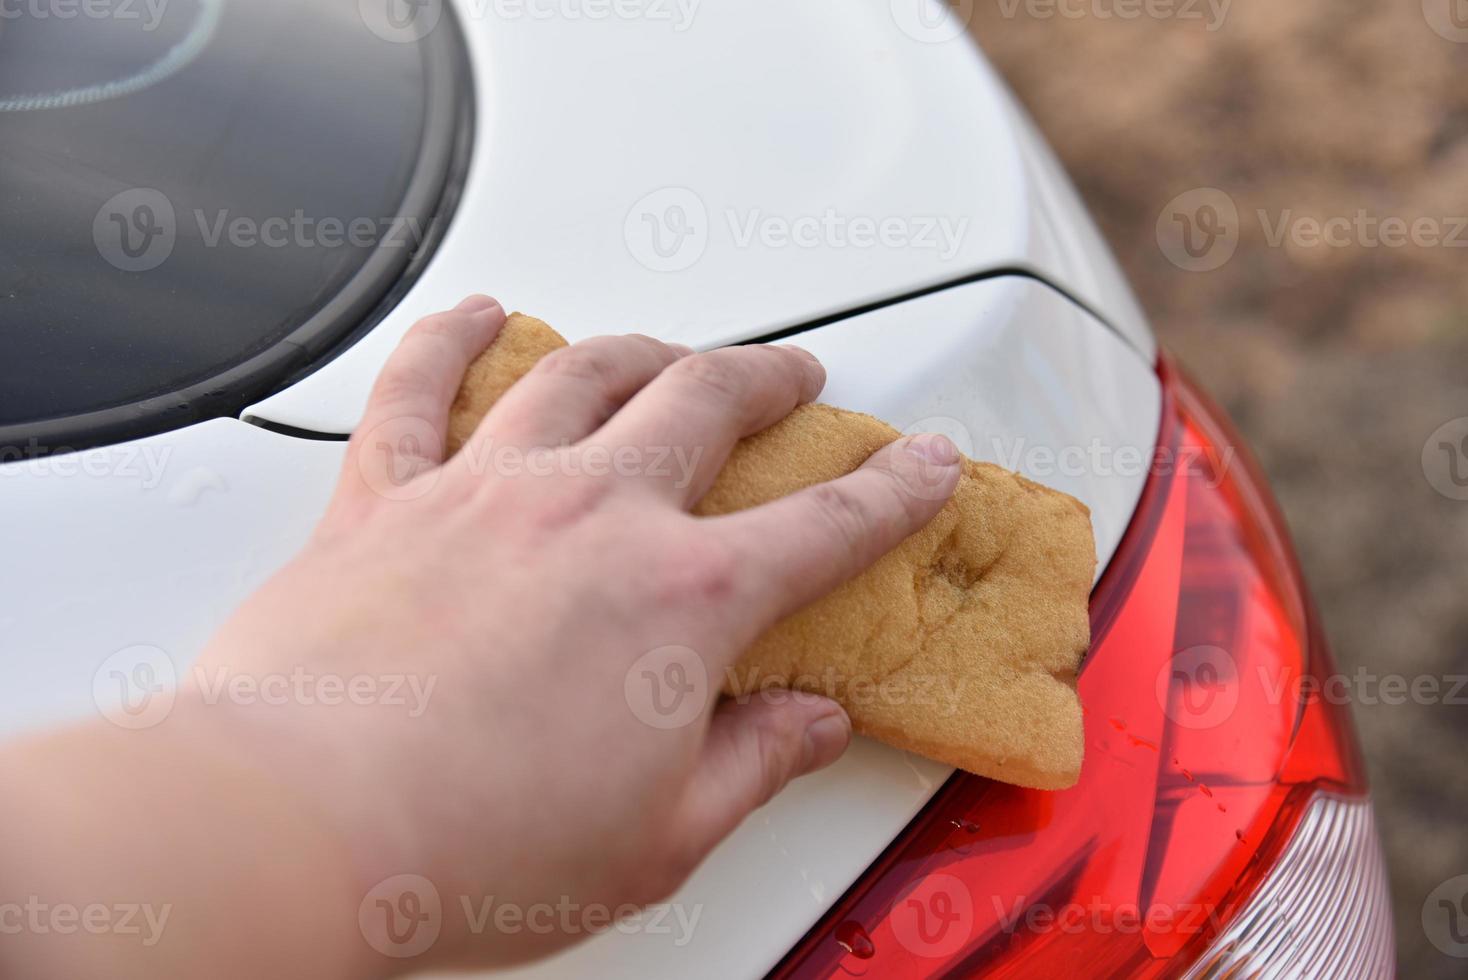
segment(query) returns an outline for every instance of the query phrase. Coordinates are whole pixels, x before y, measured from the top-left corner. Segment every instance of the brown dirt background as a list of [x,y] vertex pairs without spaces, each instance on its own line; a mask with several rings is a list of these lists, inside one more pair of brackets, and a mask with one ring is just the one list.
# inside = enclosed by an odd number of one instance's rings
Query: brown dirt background
[[[1093,10],[1117,10],[1114,0],[1084,0],[1080,17],[1038,16],[1043,6],[974,0],[971,20],[975,36],[1052,141],[1128,273],[1161,338],[1226,406],[1268,472],[1291,526],[1343,674],[1364,666],[1379,674],[1450,676],[1468,673],[1468,505],[1435,493],[1423,473],[1422,447],[1439,424],[1468,414],[1468,247],[1270,247],[1255,213],[1350,217],[1363,208],[1378,218],[1468,217],[1468,44],[1448,42],[1429,28],[1421,0],[1235,0],[1218,30],[1176,18],[1105,19]],[[1353,706],[1367,755],[1391,873],[1401,977],[1424,978],[1468,976],[1468,961],[1446,957],[1427,942],[1422,923],[1423,900],[1444,879],[1468,872],[1468,707],[1369,703]],[[1204,186],[1231,194],[1242,216],[1239,252],[1217,272],[1189,273],[1169,263],[1158,246],[1155,223],[1174,196]]]

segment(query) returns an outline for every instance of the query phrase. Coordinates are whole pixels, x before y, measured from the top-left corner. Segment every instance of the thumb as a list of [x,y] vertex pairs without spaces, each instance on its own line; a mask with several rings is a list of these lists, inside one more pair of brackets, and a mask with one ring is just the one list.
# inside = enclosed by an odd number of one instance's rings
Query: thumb
[[835,763],[850,742],[852,724],[842,708],[833,700],[808,694],[780,691],[760,695],[742,703],[726,699],[716,710],[699,761],[683,800],[682,826],[691,847],[701,857],[731,833],[747,815],[767,802],[791,780]]

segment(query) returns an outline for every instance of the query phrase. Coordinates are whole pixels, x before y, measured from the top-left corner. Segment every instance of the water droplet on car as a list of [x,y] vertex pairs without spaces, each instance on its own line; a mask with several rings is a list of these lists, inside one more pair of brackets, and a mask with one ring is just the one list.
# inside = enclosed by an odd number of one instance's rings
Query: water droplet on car
[[228,485],[222,475],[211,467],[197,465],[185,473],[168,488],[167,497],[169,503],[178,507],[191,507],[197,504],[207,491],[214,490],[222,493],[228,491]]
[[979,824],[964,818],[957,818],[949,821],[954,827],[964,832],[962,836],[958,837],[953,847],[954,851],[965,856],[972,853],[977,842],[980,829]]
[[835,931],[836,942],[850,954],[859,959],[869,959],[875,955],[875,947],[869,935],[860,923],[853,920],[849,920],[838,925]]

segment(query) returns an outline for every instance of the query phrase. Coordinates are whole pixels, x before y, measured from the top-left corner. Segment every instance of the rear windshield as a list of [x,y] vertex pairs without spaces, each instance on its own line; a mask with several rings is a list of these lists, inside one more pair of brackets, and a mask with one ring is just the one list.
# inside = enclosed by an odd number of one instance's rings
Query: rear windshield
[[425,158],[446,171],[447,151],[424,142],[456,140],[454,126],[429,132],[434,100],[468,91],[461,77],[447,93],[432,91],[432,55],[455,29],[446,16],[423,37],[394,35],[366,18],[361,0],[91,0],[72,4],[11,4],[0,19],[0,444],[74,448],[239,410],[356,329],[433,235],[442,186],[413,200],[415,181],[446,179],[443,172],[425,174]]

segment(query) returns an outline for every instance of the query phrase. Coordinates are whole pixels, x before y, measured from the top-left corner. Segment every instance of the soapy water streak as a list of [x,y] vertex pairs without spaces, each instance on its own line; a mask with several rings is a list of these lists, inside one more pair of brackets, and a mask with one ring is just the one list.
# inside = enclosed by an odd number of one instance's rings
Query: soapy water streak
[[0,97],[0,113],[37,111],[85,106],[131,95],[161,83],[189,66],[211,42],[217,30],[226,0],[199,0],[200,12],[190,32],[161,58],[141,71],[122,79],[60,92]]

